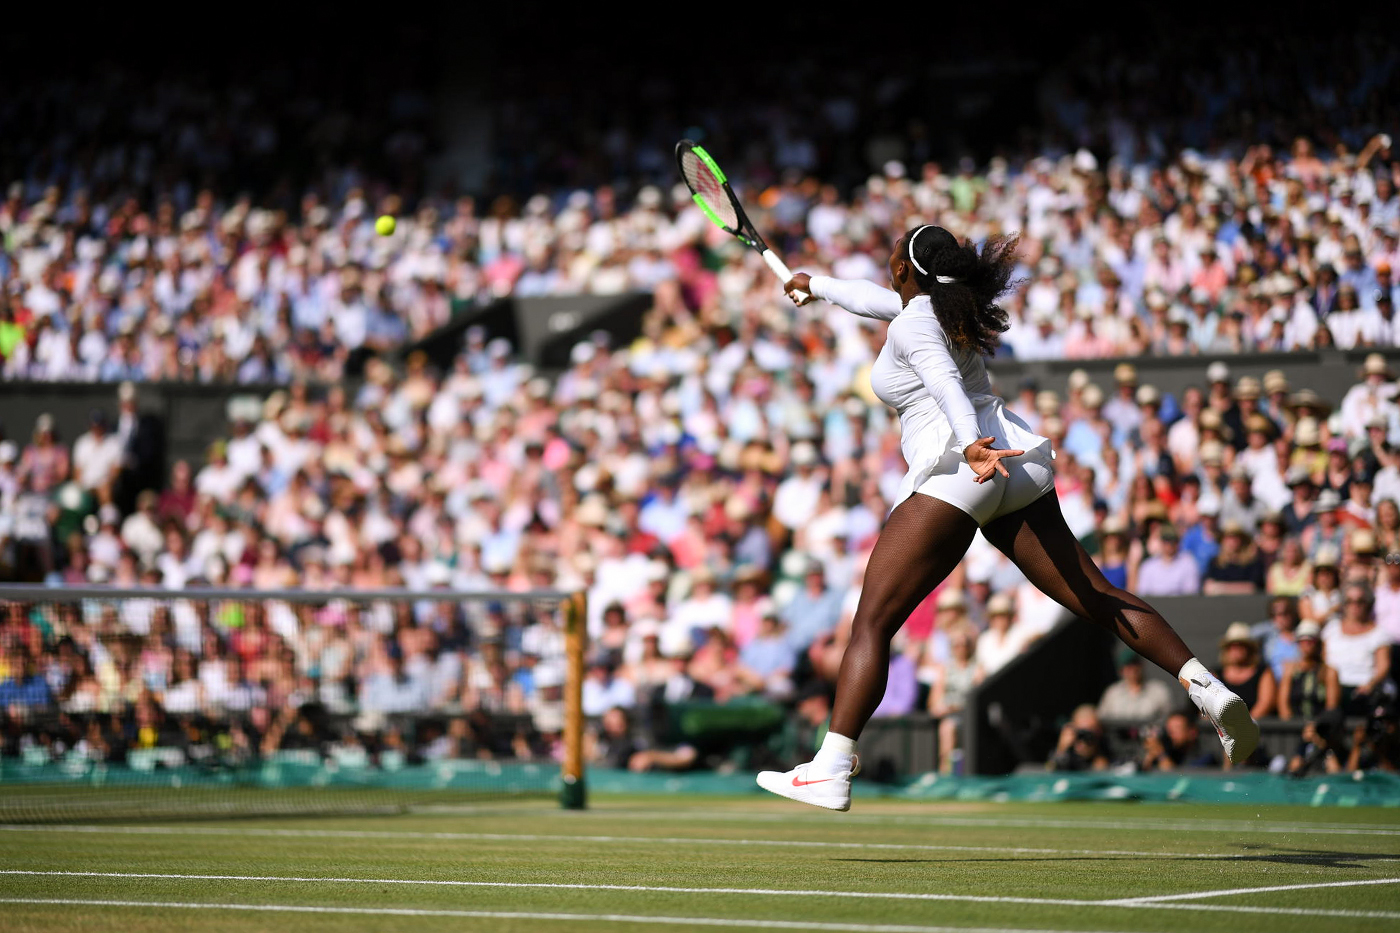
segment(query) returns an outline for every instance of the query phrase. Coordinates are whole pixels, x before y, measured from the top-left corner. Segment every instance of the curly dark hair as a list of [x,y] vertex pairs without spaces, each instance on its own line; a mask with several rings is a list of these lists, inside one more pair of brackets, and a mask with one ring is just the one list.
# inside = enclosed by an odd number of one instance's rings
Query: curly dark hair
[[[914,257],[927,272],[921,272],[911,264],[911,273],[920,289],[931,297],[934,312],[950,342],[955,346],[990,356],[995,353],[1002,333],[1009,328],[1007,312],[995,303],[1011,287],[1019,236],[990,236],[979,250],[971,241],[960,242],[943,227],[932,226],[922,230],[915,241]],[[943,283],[936,280],[939,276],[953,278],[953,282]],[[915,228],[905,235],[906,250],[908,240],[919,228]]]

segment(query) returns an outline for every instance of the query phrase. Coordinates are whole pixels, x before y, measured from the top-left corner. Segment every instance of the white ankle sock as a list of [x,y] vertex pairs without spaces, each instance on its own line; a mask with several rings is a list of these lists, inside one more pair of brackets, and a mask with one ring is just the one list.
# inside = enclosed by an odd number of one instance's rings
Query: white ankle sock
[[1215,679],[1209,671],[1197,658],[1193,657],[1183,665],[1177,677],[1186,687],[1191,681],[1208,682]]
[[851,770],[856,747],[855,740],[839,734],[829,731],[813,760],[813,767],[822,773],[833,774]]

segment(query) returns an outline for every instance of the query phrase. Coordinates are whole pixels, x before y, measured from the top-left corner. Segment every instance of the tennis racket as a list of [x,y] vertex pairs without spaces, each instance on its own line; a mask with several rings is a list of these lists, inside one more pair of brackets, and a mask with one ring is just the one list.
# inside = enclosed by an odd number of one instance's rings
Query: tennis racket
[[[676,156],[680,172],[695,202],[711,221],[749,247],[760,253],[771,271],[785,284],[792,279],[792,272],[766,244],[747,216],[723,172],[712,157],[701,147],[690,140],[682,140],[676,146]],[[793,293],[794,299],[800,304],[810,296],[800,290]]]

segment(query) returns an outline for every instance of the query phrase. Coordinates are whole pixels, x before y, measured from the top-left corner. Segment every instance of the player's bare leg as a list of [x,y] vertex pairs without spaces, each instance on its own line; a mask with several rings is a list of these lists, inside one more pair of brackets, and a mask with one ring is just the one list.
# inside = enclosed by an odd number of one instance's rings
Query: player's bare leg
[[1159,612],[1137,596],[1110,583],[1068,529],[1055,496],[1046,494],[1024,509],[990,522],[982,529],[987,539],[1015,562],[1031,583],[1075,614],[1108,629],[1138,653],[1178,679],[1215,728],[1229,760],[1238,763],[1248,758],[1258,743],[1259,728],[1250,715],[1248,705],[1203,666]]
[[787,772],[764,771],[758,777],[759,785],[782,796],[828,809],[847,810],[850,803],[850,781],[860,769],[854,743],[885,694],[892,640],[909,615],[960,562],[977,531],[976,522],[961,509],[928,496],[916,493],[893,510],[871,554],[851,631],[851,639],[842,660],[829,732],[814,760]]

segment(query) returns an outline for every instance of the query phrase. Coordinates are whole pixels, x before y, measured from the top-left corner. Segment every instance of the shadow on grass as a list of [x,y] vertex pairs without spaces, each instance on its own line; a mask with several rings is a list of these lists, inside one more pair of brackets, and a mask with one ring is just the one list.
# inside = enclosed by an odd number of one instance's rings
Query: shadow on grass
[[1374,862],[1393,862],[1400,861],[1400,853],[1368,852],[1368,853],[1292,850],[1241,854],[1233,857],[1231,861],[1260,862],[1288,865],[1305,865],[1332,868],[1363,868]]
[[[1361,852],[1295,851],[1252,852],[1203,857],[1199,856],[1173,856],[1169,854],[1149,857],[1150,861],[1179,861],[1202,862],[1217,861],[1240,862],[1258,862],[1285,865],[1302,865],[1341,869],[1364,869],[1374,862],[1400,862],[1400,855],[1378,852],[1362,853]],[[962,864],[985,863],[1056,862],[1126,862],[1143,861],[1145,857],[1128,855],[1088,855],[1029,857],[1010,854],[1003,857],[951,858],[881,858],[841,857],[828,859],[834,862],[889,864],[906,863],[955,863]]]

